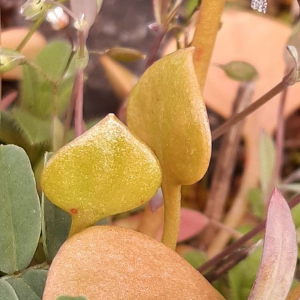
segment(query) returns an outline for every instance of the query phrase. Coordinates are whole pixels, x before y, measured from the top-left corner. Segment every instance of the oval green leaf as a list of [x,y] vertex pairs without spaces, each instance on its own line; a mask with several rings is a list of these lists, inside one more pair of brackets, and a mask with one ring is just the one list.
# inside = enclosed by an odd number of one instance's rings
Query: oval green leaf
[[258,73],[255,67],[252,65],[246,62],[242,61],[233,61],[229,63],[224,65],[218,65],[220,68],[224,70],[228,77],[232,79],[233,80],[241,82],[249,82],[254,80],[258,77]]
[[22,148],[12,145],[0,146],[0,221],[0,270],[5,273],[11,274],[19,270],[22,270],[28,266],[33,256],[37,246],[41,229],[40,204],[33,172],[32,171],[29,159],[25,152]]
[[2,279],[0,279],[0,300],[19,300],[14,290],[10,284],[9,283]]
[[109,48],[105,53],[107,53],[105,54],[116,60],[123,62],[132,62],[146,58],[146,55],[143,53],[135,49],[119,47]]

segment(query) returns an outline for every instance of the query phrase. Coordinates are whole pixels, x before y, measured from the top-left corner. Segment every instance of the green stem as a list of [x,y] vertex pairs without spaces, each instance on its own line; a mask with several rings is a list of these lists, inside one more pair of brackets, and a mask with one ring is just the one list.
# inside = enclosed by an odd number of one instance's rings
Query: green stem
[[[21,42],[16,49],[16,51],[20,51],[19,52],[25,47],[27,43],[35,32],[37,31],[45,19],[46,18],[45,15],[42,15],[32,26],[30,30],[26,35],[22,41]],[[68,0],[59,0],[57,4],[59,3],[63,3],[67,1]]]
[[31,26],[30,31],[29,31],[21,42],[16,49],[16,51],[20,51],[19,52],[25,47],[27,43],[33,35],[38,29],[41,25],[45,19],[45,16],[43,15]]
[[162,189],[164,200],[164,227],[162,239],[162,243],[174,250],[175,250],[176,245],[179,231],[180,221],[181,196],[181,185],[177,185],[167,182],[162,182]]

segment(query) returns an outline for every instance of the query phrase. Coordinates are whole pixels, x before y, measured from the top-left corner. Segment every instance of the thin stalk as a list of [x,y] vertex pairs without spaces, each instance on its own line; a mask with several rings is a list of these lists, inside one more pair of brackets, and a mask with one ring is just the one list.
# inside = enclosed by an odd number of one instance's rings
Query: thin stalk
[[288,83],[285,78],[282,81],[265,94],[249,106],[244,110],[228,120],[223,124],[212,132],[212,140],[216,140],[218,138],[228,130],[229,128],[238,123],[249,115],[255,111],[285,89],[288,85]]
[[223,12],[225,6],[226,0],[202,0],[199,14],[196,26],[196,30],[192,44],[195,48],[194,61],[195,69],[201,89],[202,89],[203,91],[210,63],[213,50],[218,32],[220,28],[222,12]]
[[158,34],[147,56],[145,68],[146,69],[152,65],[154,61],[162,41],[167,31],[167,27],[165,26],[163,26],[159,29]]
[[77,81],[78,86],[78,90],[76,99],[75,104],[75,117],[74,115],[75,123],[75,137],[77,137],[81,135],[84,131],[83,126],[83,95],[84,75],[84,71],[82,70],[80,70],[78,76],[78,83]]
[[43,15],[32,25],[29,31],[21,42],[16,49],[16,51],[20,51],[19,52],[25,47],[27,43],[33,35],[39,28],[45,19],[45,16]]
[[[30,31],[29,31],[21,42],[16,49],[16,51],[20,51],[19,52],[25,47],[27,43],[33,35],[39,28],[47,16],[43,15],[31,26]],[[58,0],[57,3],[54,4],[57,5],[60,3],[63,3],[67,1],[68,0]]]
[[164,200],[164,227],[163,231],[162,242],[171,249],[175,250],[179,231],[180,221],[181,196],[181,186],[177,185],[167,182],[162,182],[162,189]]
[[284,113],[287,97],[288,91],[288,87],[286,87],[283,91],[282,96],[280,101],[280,105],[278,109],[278,121],[277,125],[276,142],[276,163],[274,173],[274,180],[275,182],[279,180],[280,180],[280,176],[282,168],[283,159],[284,143],[284,136],[285,126]]
[[[254,228],[246,234],[236,241],[230,245],[221,252],[199,267],[198,270],[199,272],[203,273],[220,262],[223,259],[237,249],[249,241],[260,232],[265,228],[266,223],[266,219],[261,222]],[[300,202],[300,195],[299,195],[294,198],[288,202],[288,204],[291,209],[298,205]]]

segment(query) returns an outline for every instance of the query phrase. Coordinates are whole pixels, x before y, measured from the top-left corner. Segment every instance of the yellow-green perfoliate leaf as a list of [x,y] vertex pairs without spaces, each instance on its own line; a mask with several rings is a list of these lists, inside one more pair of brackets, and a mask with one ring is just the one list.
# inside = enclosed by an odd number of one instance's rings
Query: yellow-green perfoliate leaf
[[127,115],[128,125],[131,131],[140,138],[154,151],[160,162],[163,173],[163,182],[162,187],[165,204],[165,232],[172,231],[172,238],[165,239],[163,234],[163,241],[172,248],[175,248],[180,219],[180,186],[192,184],[201,179],[207,171],[211,155],[211,135],[205,106],[199,86],[193,63],[194,48],[187,48],[175,52],[159,60],[146,71],[132,91],[129,97]]
[[22,148],[12,145],[0,146],[0,221],[0,270],[5,273],[11,274],[17,271],[25,269],[31,261],[36,249],[40,235],[41,227],[40,203],[36,188],[36,184],[28,156]]
[[177,183],[183,185],[187,185],[195,183],[203,177],[208,167],[211,155],[211,135],[205,105],[199,87],[194,69],[193,60],[193,48],[189,48],[180,50],[161,59],[148,69],[135,86],[129,97],[127,114],[128,126],[132,132],[141,138],[154,152],[160,161],[162,167],[163,173],[167,175],[173,183]]
[[128,130],[112,113],[84,134],[59,150],[48,162],[43,172],[41,181],[42,187],[47,197],[56,205],[72,215],[72,225],[70,234],[75,233],[95,223],[99,220],[111,215],[127,211],[142,205],[154,195],[161,183],[161,172],[159,164],[156,158],[148,147],[134,137]]

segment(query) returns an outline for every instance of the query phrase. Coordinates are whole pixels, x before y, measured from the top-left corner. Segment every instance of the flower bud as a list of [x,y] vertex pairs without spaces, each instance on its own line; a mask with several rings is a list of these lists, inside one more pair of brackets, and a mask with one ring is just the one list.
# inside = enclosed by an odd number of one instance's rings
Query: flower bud
[[1,75],[3,73],[11,70],[17,66],[25,62],[25,56],[16,51],[10,49],[4,48],[0,48],[0,71]]
[[36,21],[39,17],[39,16],[45,12],[46,8],[45,0],[28,0],[21,8],[21,13],[25,18],[27,20]]

